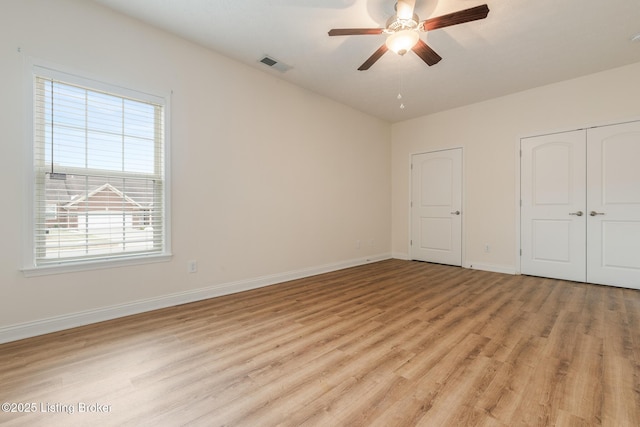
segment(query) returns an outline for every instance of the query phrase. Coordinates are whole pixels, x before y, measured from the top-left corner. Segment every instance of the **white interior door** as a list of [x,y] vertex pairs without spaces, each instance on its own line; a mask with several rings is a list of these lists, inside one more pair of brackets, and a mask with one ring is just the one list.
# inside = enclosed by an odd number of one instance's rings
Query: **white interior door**
[[412,155],[412,191],[411,224],[411,259],[460,266],[462,265],[462,148]]
[[522,156],[521,164],[521,270],[523,274],[556,278],[578,281],[586,281],[586,207],[585,194],[586,164],[585,131],[576,131],[521,139]]
[[622,286],[640,289],[640,122],[629,123],[596,128],[587,130],[588,161],[587,188],[588,215],[587,254],[588,282]]

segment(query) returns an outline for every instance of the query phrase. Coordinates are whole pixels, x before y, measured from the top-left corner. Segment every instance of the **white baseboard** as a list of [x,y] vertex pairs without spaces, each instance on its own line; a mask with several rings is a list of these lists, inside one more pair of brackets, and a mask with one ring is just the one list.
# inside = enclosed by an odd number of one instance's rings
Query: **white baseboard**
[[9,342],[108,320],[126,316],[230,294],[258,288],[284,282],[388,259],[392,258],[391,254],[385,253],[324,265],[250,279],[214,285],[204,288],[161,296],[117,305],[43,319],[0,328],[0,343]]
[[508,266],[489,264],[483,263],[467,262],[464,266],[465,268],[474,269],[493,272],[513,275],[517,274],[516,268],[512,266]]
[[394,252],[391,255],[391,257],[395,259],[406,260],[410,260],[410,257],[408,253]]
[[[489,264],[483,263],[467,262],[461,267],[466,268],[508,274],[514,275],[518,273],[517,269],[512,266],[506,266]],[[406,253],[392,252],[392,258],[396,259],[407,260],[411,260],[410,255]]]

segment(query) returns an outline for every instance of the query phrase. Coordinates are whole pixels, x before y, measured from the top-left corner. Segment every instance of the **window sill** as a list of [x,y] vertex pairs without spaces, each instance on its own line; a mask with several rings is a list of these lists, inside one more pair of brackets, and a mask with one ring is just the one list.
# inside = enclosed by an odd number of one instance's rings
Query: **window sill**
[[154,263],[167,262],[172,259],[172,254],[151,255],[117,259],[89,261],[72,263],[57,265],[49,265],[38,267],[28,267],[21,270],[25,277],[34,277],[48,275],[59,274],[106,269],[137,265]]

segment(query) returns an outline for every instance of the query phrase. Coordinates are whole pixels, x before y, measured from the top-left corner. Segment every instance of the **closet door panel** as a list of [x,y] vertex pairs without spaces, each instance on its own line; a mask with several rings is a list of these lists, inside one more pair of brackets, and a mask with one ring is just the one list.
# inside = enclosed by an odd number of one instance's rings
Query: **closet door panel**
[[628,287],[640,289],[640,122],[629,123],[589,129],[587,135],[587,282]]
[[522,154],[521,167],[521,241],[522,245],[521,272],[525,274],[579,281],[586,281],[585,229],[586,225],[585,206],[585,167],[586,163],[585,136],[584,130],[521,139]]

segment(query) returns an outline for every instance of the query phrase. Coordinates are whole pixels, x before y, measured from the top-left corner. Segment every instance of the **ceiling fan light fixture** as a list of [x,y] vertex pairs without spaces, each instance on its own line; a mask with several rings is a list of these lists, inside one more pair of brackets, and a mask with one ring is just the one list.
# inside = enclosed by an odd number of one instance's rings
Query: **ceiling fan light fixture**
[[417,31],[410,29],[405,29],[392,33],[387,39],[385,43],[388,49],[402,56],[415,46],[419,39],[419,35]]

